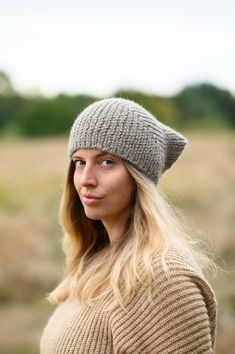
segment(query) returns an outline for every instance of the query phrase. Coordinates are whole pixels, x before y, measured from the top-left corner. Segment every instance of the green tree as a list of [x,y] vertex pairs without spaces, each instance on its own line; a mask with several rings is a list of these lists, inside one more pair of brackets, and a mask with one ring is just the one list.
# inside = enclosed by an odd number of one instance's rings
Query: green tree
[[230,128],[228,127],[235,128],[235,98],[228,92],[210,84],[202,84],[200,85],[188,86],[177,95],[174,99],[178,107],[179,116],[178,121],[181,126],[187,128],[201,127],[208,128],[213,128],[217,129],[221,127]]
[[17,121],[22,135],[29,136],[46,136],[62,134],[67,134],[77,114],[87,105],[94,101],[94,98],[87,96],[79,96],[71,97],[62,94],[52,99],[41,98],[33,99],[26,105],[23,108],[19,113]]
[[9,96],[15,94],[15,92],[13,86],[9,77],[5,72],[1,71],[0,72],[0,96]]

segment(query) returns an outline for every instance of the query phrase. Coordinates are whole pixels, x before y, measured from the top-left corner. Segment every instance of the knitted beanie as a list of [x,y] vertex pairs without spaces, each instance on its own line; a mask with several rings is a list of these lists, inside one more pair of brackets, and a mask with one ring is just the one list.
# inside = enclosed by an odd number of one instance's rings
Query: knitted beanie
[[178,159],[188,141],[185,137],[168,126],[157,120],[153,115],[140,105],[133,101],[121,98],[107,98],[95,102],[83,110],[79,115],[72,126],[69,139],[68,152],[70,159],[75,151],[79,149],[92,148],[105,151],[118,156],[132,164],[145,175],[156,183],[164,171],[170,168],[174,162]]

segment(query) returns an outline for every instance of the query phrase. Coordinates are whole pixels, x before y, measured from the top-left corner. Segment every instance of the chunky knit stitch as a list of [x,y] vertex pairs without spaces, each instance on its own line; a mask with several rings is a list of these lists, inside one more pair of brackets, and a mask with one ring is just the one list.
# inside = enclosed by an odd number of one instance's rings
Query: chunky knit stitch
[[73,124],[70,134],[68,150],[69,157],[71,157],[74,151],[84,148],[94,148],[106,151],[120,157],[134,165],[135,167],[156,183],[164,171],[170,168],[175,161],[179,158],[187,143],[187,139],[182,135],[170,127],[157,120],[154,116],[143,107],[133,101],[121,98],[109,98],[97,101],[86,108],[82,111]]
[[155,278],[151,302],[148,296],[146,283],[142,283],[139,287],[134,298],[127,307],[127,313],[118,307],[111,311],[107,309],[113,296],[101,299],[90,308],[82,309],[77,301],[70,302],[66,301],[59,305],[45,327],[41,340],[40,353],[45,354],[153,354],[205,354],[214,353],[215,347],[216,321],[217,312],[216,301],[213,291],[203,275],[190,262],[185,255],[171,250],[167,256],[167,263],[169,267],[169,274],[164,273],[158,254],[154,258],[153,266]]

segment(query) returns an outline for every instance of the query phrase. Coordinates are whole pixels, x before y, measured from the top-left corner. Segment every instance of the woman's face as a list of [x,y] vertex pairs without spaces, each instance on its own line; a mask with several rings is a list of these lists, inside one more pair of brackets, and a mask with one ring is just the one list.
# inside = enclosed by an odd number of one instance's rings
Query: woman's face
[[73,154],[72,159],[75,163],[74,184],[84,208],[86,216],[91,219],[100,220],[104,223],[115,223],[119,220],[125,222],[129,216],[131,207],[132,195],[135,190],[135,183],[121,159],[118,157],[100,150],[92,149],[80,149]]

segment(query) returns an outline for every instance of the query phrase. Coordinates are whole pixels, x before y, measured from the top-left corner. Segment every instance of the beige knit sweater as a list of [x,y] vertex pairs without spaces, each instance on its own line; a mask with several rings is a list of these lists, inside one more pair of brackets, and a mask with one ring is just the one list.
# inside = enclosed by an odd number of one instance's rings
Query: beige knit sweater
[[143,284],[139,287],[135,297],[128,306],[127,314],[120,307],[112,311],[106,309],[111,300],[111,297],[100,300],[91,308],[82,309],[77,301],[71,302],[66,301],[58,306],[46,325],[41,339],[40,348],[40,354],[125,354],[149,354],[200,354],[214,353],[215,347],[217,308],[215,296],[209,284],[188,260],[185,256],[175,251],[171,251],[167,257],[167,263],[170,269],[170,276],[166,276],[163,270],[158,255],[154,259],[155,285],[151,302],[147,295],[147,285]]

